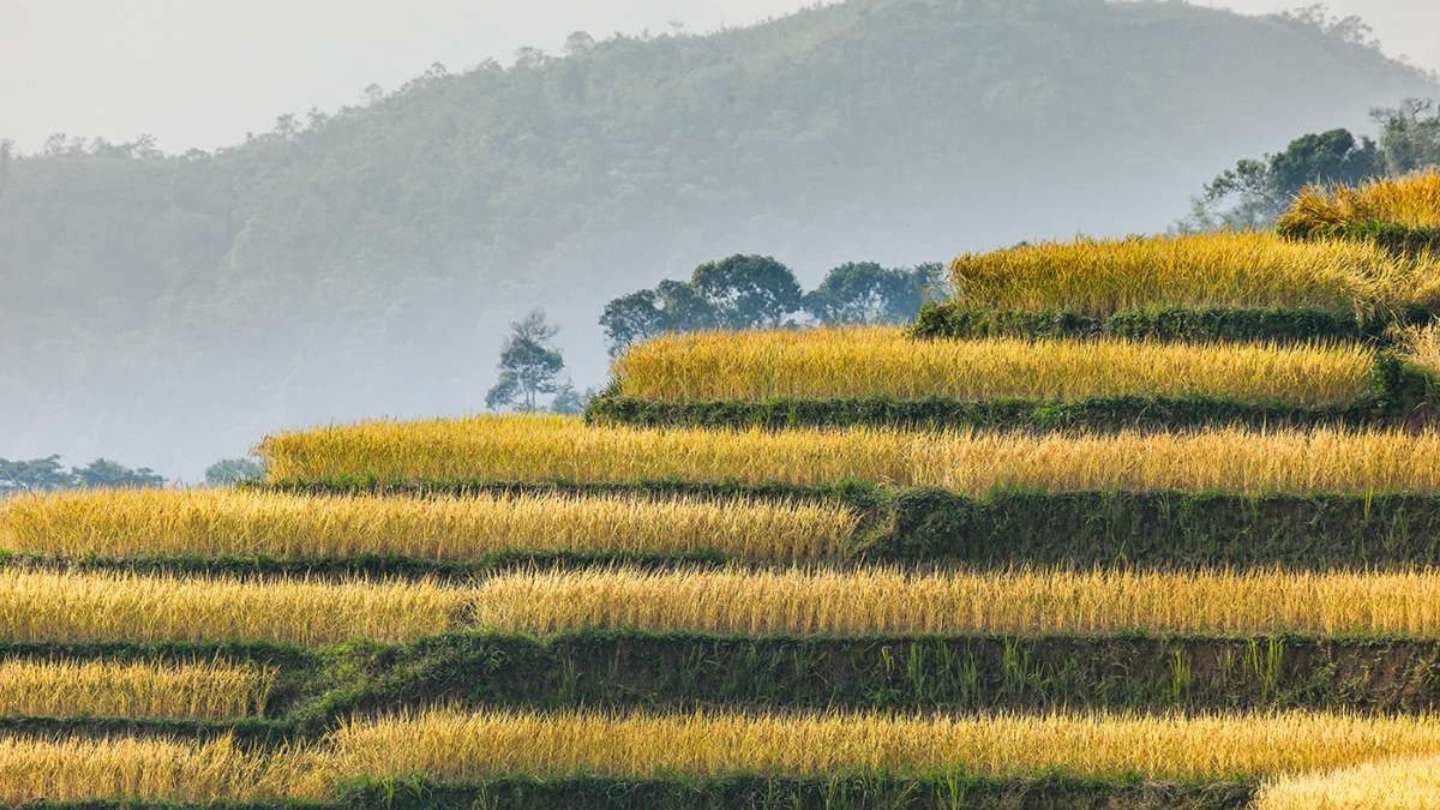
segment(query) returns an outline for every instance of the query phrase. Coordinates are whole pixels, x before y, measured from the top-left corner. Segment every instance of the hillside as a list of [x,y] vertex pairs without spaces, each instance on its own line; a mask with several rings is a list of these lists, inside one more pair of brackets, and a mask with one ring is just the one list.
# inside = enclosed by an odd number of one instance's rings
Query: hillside
[[237,454],[269,429],[377,414],[461,413],[480,409],[506,321],[542,305],[565,327],[560,339],[579,384],[599,383],[605,355],[595,321],[607,298],[687,271],[702,260],[740,251],[774,254],[812,283],[831,265],[856,258],[911,263],[1043,236],[1156,230],[1184,211],[1187,194],[1237,157],[1276,148],[1302,130],[1361,124],[1369,107],[1435,90],[1426,78],[1367,47],[1295,20],[1245,17],[1173,3],[1106,3],[1099,0],[854,0],[749,28],[700,37],[575,41],[571,54],[451,74],[438,70],[364,107],[295,122],[216,154],[161,155],[141,147],[59,148],[10,161],[0,178],[0,420],[15,426],[0,456],[108,454],[192,478],[215,457]]

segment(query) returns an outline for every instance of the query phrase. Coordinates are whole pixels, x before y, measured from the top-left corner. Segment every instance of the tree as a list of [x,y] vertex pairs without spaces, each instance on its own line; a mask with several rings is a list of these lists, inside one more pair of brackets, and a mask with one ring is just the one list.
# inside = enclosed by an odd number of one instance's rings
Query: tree
[[264,474],[264,467],[259,461],[248,458],[223,459],[211,465],[205,470],[205,480],[207,485],[212,487],[231,486],[244,482],[261,480]]
[[1386,172],[1391,175],[1403,174],[1425,168],[1440,165],[1440,107],[1432,100],[1407,99],[1399,108],[1383,108],[1372,111],[1372,117],[1380,126],[1380,150]]
[[73,476],[60,465],[58,454],[47,457],[29,460],[19,460],[11,461],[0,457],[0,496],[21,492],[57,490],[73,486]]
[[828,324],[864,324],[903,323],[913,320],[929,294],[938,288],[942,272],[941,264],[923,264],[911,269],[887,269],[874,262],[850,262],[832,269],[818,288],[805,296],[805,307],[820,322]]
[[801,289],[790,269],[771,257],[752,255],[735,255],[725,259],[700,265],[692,274],[691,285],[699,296],[707,302],[719,327],[735,329],[780,326],[787,316],[801,309]]
[[1357,140],[1353,134],[1343,128],[1320,133],[1307,134],[1291,142],[1284,151],[1258,159],[1244,159],[1206,184],[1201,195],[1193,200],[1191,216],[1177,225],[1181,231],[1213,230],[1223,228],[1252,228],[1269,226],[1289,205],[1294,196],[1305,186],[1315,184],[1359,183],[1385,173],[1378,145],[1368,137]]
[[542,310],[536,309],[519,321],[511,323],[511,333],[503,343],[499,362],[500,378],[486,395],[486,406],[492,410],[511,405],[524,412],[532,412],[539,409],[539,395],[555,393],[560,387],[558,377],[564,366],[563,358],[552,342],[559,328],[548,323]]
[[607,339],[610,355],[615,357],[631,344],[659,334],[666,330],[669,320],[659,304],[659,296],[655,290],[641,290],[614,299],[607,303],[599,320]]
[[72,468],[74,485],[81,488],[148,488],[161,487],[166,484],[166,479],[149,468],[131,469],[115,462],[100,458],[83,468]]
[[558,414],[577,415],[584,411],[589,401],[593,396],[593,392],[589,390],[582,393],[576,390],[571,380],[567,379],[556,391],[550,407],[551,412]]

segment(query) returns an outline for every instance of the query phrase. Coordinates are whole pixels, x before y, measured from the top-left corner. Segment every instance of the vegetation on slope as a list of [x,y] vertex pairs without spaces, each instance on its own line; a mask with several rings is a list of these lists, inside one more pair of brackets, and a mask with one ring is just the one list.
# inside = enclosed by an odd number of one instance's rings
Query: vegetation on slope
[[66,574],[8,569],[0,572],[0,639],[13,642],[206,641],[271,642],[305,645],[327,644],[354,639],[401,642],[444,631],[460,616],[469,598],[467,591],[424,582],[392,583],[351,582],[335,584],[302,581],[105,574]]
[[422,776],[460,781],[519,774],[555,778],[582,774],[631,778],[749,774],[803,776],[880,774],[922,777],[948,773],[976,775],[1031,775],[1046,771],[1100,777],[1121,774],[1186,781],[1219,780],[1290,773],[1356,764],[1379,757],[1440,752],[1440,728],[1431,717],[1371,718],[1343,714],[1265,713],[1191,717],[1088,714],[998,715],[964,718],[858,713],[752,715],[706,712],[680,715],[437,711],[354,722],[335,733],[336,759],[342,772],[364,775]]
[[1034,311],[1069,311],[1102,318],[1126,310],[1169,307],[1304,308],[1362,317],[1397,316],[1411,305],[1440,306],[1440,262],[1429,257],[1413,260],[1397,257],[1375,245],[1345,240],[1298,242],[1261,232],[1221,232],[1208,234],[1049,243],[1022,246],[984,254],[967,254],[956,258],[949,267],[957,305],[965,308]]
[[1440,757],[1424,756],[1380,760],[1318,774],[1303,774],[1277,780],[1265,786],[1256,800],[1253,810],[1435,810],[1440,807]]
[[583,36],[565,58],[530,53],[515,66],[429,72],[369,105],[328,116],[284,116],[270,132],[214,154],[161,155],[149,144],[116,145],[60,138],[42,154],[11,159],[0,193],[0,253],[15,270],[0,281],[7,316],[0,323],[0,423],[25,425],[35,444],[13,452],[107,452],[190,477],[274,425],[357,418],[363,413],[441,413],[479,402],[494,378],[480,371],[456,375],[457,361],[491,356],[508,321],[541,304],[566,327],[561,346],[578,382],[601,377],[605,354],[596,304],[738,250],[772,252],[800,270],[807,285],[840,260],[868,258],[901,265],[950,254],[960,222],[966,237],[1002,244],[1042,235],[1161,228],[1183,203],[1184,191],[1235,156],[1309,130],[1353,122],[1371,107],[1435,92],[1420,71],[1395,63],[1347,29],[1304,18],[1248,17],[1183,4],[981,0],[960,5],[922,0],[856,0],[713,36],[623,37],[589,44]]
[[1349,403],[1373,391],[1375,353],[1360,346],[1305,346],[1160,344],[1113,339],[1038,342],[1004,338],[970,341],[919,341],[896,328],[707,332],[661,337],[631,348],[614,365],[616,395],[663,402],[859,399],[865,398],[979,400],[1016,399],[1069,402],[1098,397],[1147,396],[1176,398],[1203,397],[1249,404],[1279,403],[1316,407]]
[[1313,186],[1304,189],[1278,221],[1278,231],[1286,236],[1313,239],[1346,238],[1375,241],[1390,247],[1399,247],[1428,259],[1440,246],[1440,169],[1432,169],[1402,177],[1378,180],[1359,186],[1342,185],[1329,189]]
[[273,671],[253,666],[239,666],[222,662],[154,663],[118,663],[102,661],[31,660],[19,659],[0,661],[0,716],[72,717],[77,716],[209,720],[234,720],[262,713],[276,676]]
[[968,633],[1041,634],[1169,633],[1244,636],[1293,633],[1315,635],[1433,637],[1440,635],[1440,573],[1313,573],[1272,571],[1168,573],[1122,571],[911,574],[883,569],[861,572],[733,572],[729,571],[512,573],[478,584],[471,614],[476,625],[491,631],[545,633],[620,629],[755,636],[827,636],[920,635]]
[[271,484],[555,483],[618,484],[676,481],[716,484],[823,486],[858,480],[901,486],[931,486],[979,496],[999,490],[1082,491],[1178,490],[1235,493],[1422,493],[1440,490],[1440,433],[1378,430],[1250,431],[1231,429],[1184,433],[1046,434],[958,431],[931,434],[863,428],[830,431],[807,429],[780,432],[588,427],[576,419],[550,416],[479,417],[411,422],[372,422],[271,436],[262,445]]
[[785,561],[837,556],[855,532],[860,516],[842,505],[795,501],[647,497],[641,494],[594,495],[485,493],[462,497],[387,498],[295,495],[249,490],[134,491],[106,490],[10,498],[0,503],[0,549],[38,557],[77,560],[92,558],[240,557],[277,560],[350,558],[368,556],[444,561],[478,560],[505,553],[680,556],[710,553],[737,559]]

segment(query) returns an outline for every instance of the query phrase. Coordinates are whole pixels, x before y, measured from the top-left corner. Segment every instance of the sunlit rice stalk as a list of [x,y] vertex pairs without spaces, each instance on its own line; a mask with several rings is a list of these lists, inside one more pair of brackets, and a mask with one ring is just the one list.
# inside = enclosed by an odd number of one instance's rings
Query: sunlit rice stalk
[[440,710],[350,723],[335,734],[338,772],[354,776],[424,776],[463,781],[510,775],[562,778],[579,774],[620,778],[707,777],[746,774],[816,777],[879,774],[912,778],[950,773],[1005,777],[1057,771],[1092,777],[1138,775],[1144,778],[1192,781],[1262,777],[1353,765],[1376,757],[1440,753],[1440,722],[1429,716],[1375,718],[1338,714],[1280,713],[1184,717],[1088,714],[1014,715],[963,718],[862,713],[759,715],[712,713],[661,715]]
[[245,752],[228,738],[202,743],[152,739],[93,739],[71,738],[44,740],[21,738],[0,738],[0,802],[19,804],[38,800],[59,801],[121,800],[208,803],[227,801],[319,800],[326,797],[330,783],[309,753],[283,748],[263,754]]
[[16,642],[76,642],[245,641],[318,645],[356,639],[399,643],[442,632],[463,615],[469,592],[428,582],[348,583],[331,584],[290,580],[251,580],[122,574],[68,574],[7,569],[0,572],[0,640]]
[[702,482],[780,483],[811,486],[856,479],[896,485],[937,486],[964,493],[984,494],[1001,488],[1049,491],[1191,490],[1239,493],[1303,492],[1432,492],[1440,489],[1440,434],[1377,430],[1253,431],[1233,429],[1157,434],[1020,434],[966,431],[927,433],[861,428],[834,431],[801,429],[778,432],[585,426],[580,420],[561,417],[480,417],[407,423],[377,422],[280,435],[267,439],[262,448],[272,482],[357,479],[391,483],[427,481],[484,481],[622,483],[679,479]]
[[1440,756],[1427,756],[1392,759],[1346,767],[1320,774],[1304,774],[1276,780],[1264,787],[1253,806],[1255,810],[1440,810]]
[[1033,244],[984,254],[964,254],[953,261],[949,269],[959,304],[975,309],[1066,310],[1104,317],[1121,310],[1172,307],[1308,308],[1365,316],[1395,312],[1411,303],[1427,303],[1440,272],[1440,264],[1428,258],[1414,260],[1397,257],[1370,243],[1343,240],[1293,241],[1263,232],[1223,232],[1210,234]]
[[667,402],[741,400],[861,398],[987,400],[1011,398],[1066,401],[1111,396],[1208,397],[1240,402],[1321,406],[1351,402],[1365,394],[1373,382],[1374,351],[1358,346],[1191,345],[1108,339],[1087,341],[965,340],[911,340],[898,328],[868,328],[694,333],[664,336],[633,347],[614,364],[622,396]]
[[465,560],[499,552],[678,554],[715,551],[736,558],[772,561],[816,559],[836,554],[855,531],[859,516],[845,507],[809,502],[772,502],[624,496],[508,495],[420,498],[318,497],[226,490],[95,490],[14,497],[0,503],[0,549],[60,558],[163,556],[258,556],[285,558],[391,555],[439,560]]
[[1440,229],[1440,169],[1430,169],[1401,177],[1379,179],[1357,187],[1341,186],[1330,189],[1312,186],[1303,190],[1278,222],[1280,229],[1322,233],[1344,226],[1362,226],[1370,224],[1387,224],[1414,229]]
[[214,662],[168,663],[120,663],[100,661],[0,660],[0,716],[154,718],[226,721],[262,713],[275,677],[275,671],[254,666]]
[[1392,636],[1440,638],[1440,573],[1309,573],[1270,571],[1175,573],[1102,571],[1086,572],[1040,571],[916,574],[893,570],[854,572],[616,571],[513,573],[478,584],[473,613],[476,625],[489,630],[544,634],[599,629],[621,629],[751,636],[861,636],[994,633],[1027,635],[1141,633],[1249,636],[1288,633],[1336,636]]

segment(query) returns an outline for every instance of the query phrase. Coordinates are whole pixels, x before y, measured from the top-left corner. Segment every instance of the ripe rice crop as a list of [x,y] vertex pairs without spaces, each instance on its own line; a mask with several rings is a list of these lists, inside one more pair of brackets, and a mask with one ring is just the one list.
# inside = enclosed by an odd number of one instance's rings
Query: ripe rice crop
[[588,427],[578,419],[549,416],[481,416],[472,418],[404,423],[379,421],[269,437],[261,447],[273,482],[371,480],[386,484],[429,481],[628,483],[662,480],[815,486],[855,479],[899,486],[931,486],[980,495],[999,489],[1051,491],[1117,491],[1184,490],[1255,494],[1281,492],[1433,492],[1440,489],[1440,434],[1375,430],[1255,431],[1232,429],[1167,434],[1017,434],[965,431],[926,433],[864,428],[833,430],[796,429],[782,432]]
[[844,507],[808,502],[709,501],[628,496],[504,495],[422,498],[318,497],[227,490],[95,490],[15,497],[0,503],[0,549],[60,558],[163,556],[262,556],[275,558],[340,557],[368,554],[460,561],[503,551],[674,554],[716,551],[733,557],[771,561],[813,559],[837,554],[856,529],[858,515]]
[[1301,775],[1275,781],[1263,788],[1254,805],[1255,810],[1440,810],[1440,756],[1416,757],[1366,763],[1325,773]]
[[315,764],[307,755],[282,749],[265,756],[244,751],[229,738],[203,743],[148,739],[52,739],[0,738],[0,802],[17,806],[41,799],[53,802],[111,800],[186,802],[206,804],[222,801],[256,801],[324,798],[327,785],[315,775]]
[[1025,635],[1146,633],[1250,636],[1289,633],[1337,636],[1440,637],[1440,573],[1290,573],[1275,571],[1172,573],[1120,571],[1039,571],[911,574],[894,570],[855,572],[747,572],[725,571],[646,572],[620,570],[605,572],[530,572],[503,575],[478,584],[472,618],[479,627],[491,630],[542,634],[604,629],[756,636],[863,636],[992,633]]
[[1308,187],[1301,192],[1277,223],[1281,231],[1314,234],[1341,233],[1346,227],[1385,224],[1411,229],[1440,229],[1440,170],[1432,169],[1403,177],[1380,179],[1358,187],[1340,186],[1330,190],[1320,187]]
[[990,253],[961,255],[951,263],[950,272],[958,303],[968,308],[1032,311],[1065,310],[1103,318],[1123,310],[1173,307],[1268,308],[1306,308],[1364,317],[1395,312],[1410,304],[1429,304],[1440,295],[1440,262],[1397,258],[1378,246],[1356,241],[1293,241],[1262,232],[1223,232],[1210,234],[1048,243],[1026,245]]
[[436,779],[471,780],[510,775],[560,778],[577,775],[623,778],[710,777],[743,774],[812,777],[879,774],[910,777],[962,772],[968,775],[1017,776],[1056,771],[1095,777],[1135,775],[1150,779],[1196,781],[1267,776],[1346,766],[1379,757],[1440,753],[1440,723],[1433,717],[1370,718],[1341,714],[1279,713],[1185,717],[1089,714],[1007,715],[962,718],[862,713],[759,715],[708,713],[667,715],[435,710],[421,714],[352,722],[334,734],[340,773],[373,777],[423,775]]
[[274,672],[251,666],[199,662],[179,664],[12,660],[0,662],[0,716],[157,718],[226,721],[262,713],[275,676]]
[[1351,402],[1367,393],[1373,382],[1374,352],[1359,346],[1194,345],[1109,339],[1031,341],[1016,339],[956,340],[914,340],[895,327],[773,331],[707,332],[664,336],[633,347],[616,362],[614,370],[621,396],[665,402],[886,397],[901,400],[940,398],[959,400],[1027,399],[1070,401],[1112,396],[1208,397],[1248,403],[1283,403],[1316,407]]
[[442,632],[463,614],[469,592],[428,582],[328,584],[290,580],[252,580],[121,574],[67,574],[9,569],[0,571],[0,640],[15,642],[80,642],[243,641],[317,645],[359,639],[396,643]]

